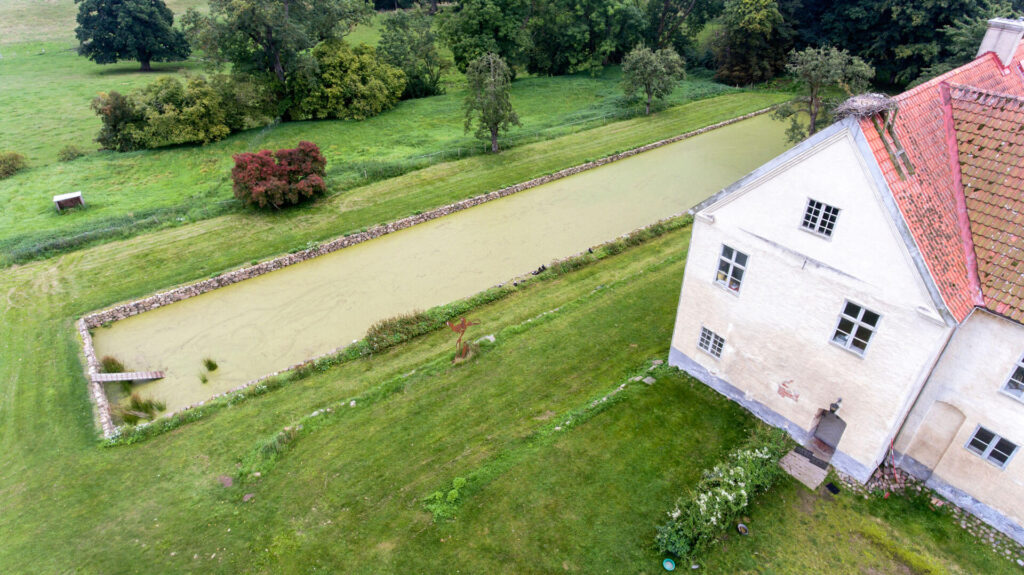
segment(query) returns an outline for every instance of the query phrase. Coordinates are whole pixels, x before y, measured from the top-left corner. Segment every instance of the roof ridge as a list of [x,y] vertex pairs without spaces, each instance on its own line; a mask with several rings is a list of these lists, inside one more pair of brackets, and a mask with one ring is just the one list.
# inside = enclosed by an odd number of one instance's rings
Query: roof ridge
[[[964,100],[968,99],[963,93],[972,93],[976,96],[981,97],[1011,101],[1024,108],[1024,97],[984,89],[969,85],[944,82],[950,88],[950,95],[953,99]],[[993,105],[988,101],[979,100],[977,97],[973,100],[985,105]]]
[[1007,69],[1002,63],[994,52],[988,52],[967,63],[954,69],[944,73],[921,84],[905,91],[892,97],[898,101],[909,99],[930,88],[936,88],[943,83],[949,84],[948,80],[955,76],[963,74],[966,70],[989,63],[994,64],[998,69],[1003,70]]

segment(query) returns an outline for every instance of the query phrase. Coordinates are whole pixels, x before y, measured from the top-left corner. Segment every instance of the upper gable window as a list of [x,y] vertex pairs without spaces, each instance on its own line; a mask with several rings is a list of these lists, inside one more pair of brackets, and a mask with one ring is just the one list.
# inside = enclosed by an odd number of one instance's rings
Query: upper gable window
[[1007,382],[1004,386],[1003,391],[1019,399],[1024,400],[1024,358],[1022,358],[1014,367]]
[[741,286],[748,259],[747,255],[728,246],[723,245],[715,282],[726,287],[733,292],[738,292]]
[[873,335],[881,315],[853,303],[847,301],[842,312],[834,334],[830,341],[860,355],[864,354],[870,340]]
[[1015,453],[1019,446],[999,436],[986,428],[979,426],[966,446],[966,448],[999,467],[1004,468]]
[[840,209],[809,198],[801,226],[807,230],[825,237],[831,237],[840,211]]

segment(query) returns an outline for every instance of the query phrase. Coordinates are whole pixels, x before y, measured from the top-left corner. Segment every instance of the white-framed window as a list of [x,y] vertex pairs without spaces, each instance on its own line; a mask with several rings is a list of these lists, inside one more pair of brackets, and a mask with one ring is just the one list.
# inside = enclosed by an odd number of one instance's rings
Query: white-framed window
[[809,198],[801,225],[805,229],[819,235],[826,237],[831,237],[840,211],[839,208]]
[[719,284],[734,292],[738,292],[741,286],[749,257],[745,254],[728,246],[723,244],[715,281]]
[[1014,367],[1008,379],[1003,388],[1004,392],[1018,399],[1024,400],[1024,357],[1022,357]]
[[699,348],[716,358],[720,358],[723,350],[725,341],[721,336],[702,326],[701,329],[698,344]]
[[1003,438],[991,431],[979,425],[965,447],[969,450],[998,467],[1005,468],[1018,449],[1017,445]]
[[876,329],[879,321],[880,315],[854,303],[846,301],[831,341],[836,344],[852,352],[863,355],[867,348],[868,344]]

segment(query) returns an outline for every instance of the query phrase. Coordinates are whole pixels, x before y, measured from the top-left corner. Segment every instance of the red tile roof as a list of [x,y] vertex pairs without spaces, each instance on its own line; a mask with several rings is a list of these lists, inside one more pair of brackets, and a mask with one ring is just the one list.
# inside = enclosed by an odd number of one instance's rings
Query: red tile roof
[[[986,185],[982,192],[965,194],[964,184],[970,183],[974,191],[984,170],[994,170],[989,154],[964,164],[963,149],[958,144],[972,137],[977,144],[988,148],[1010,136],[1014,154],[1024,142],[1024,132],[1011,132],[1006,113],[997,109],[984,115],[976,109],[987,106],[976,100],[972,105],[963,101],[960,87],[1024,98],[1024,74],[1018,64],[1024,59],[1024,45],[1022,41],[1009,68],[1004,68],[995,53],[987,53],[963,66],[895,97],[898,110],[892,122],[895,139],[886,132],[878,117],[859,120],[863,132],[947,308],[957,321],[963,321],[975,306],[985,306],[1019,321],[1024,317],[1024,276],[1012,270],[1023,269],[1020,249],[1021,177],[1016,171],[1001,184]],[[1016,208],[1000,204],[999,214],[988,214],[999,202],[1012,199]],[[892,155],[901,147],[910,166]],[[952,84],[958,85],[955,99],[950,92]]]
[[1019,321],[1024,320],[1024,199],[1024,98],[986,92],[963,86],[951,86],[951,108],[956,130],[961,176],[980,283],[985,307]]

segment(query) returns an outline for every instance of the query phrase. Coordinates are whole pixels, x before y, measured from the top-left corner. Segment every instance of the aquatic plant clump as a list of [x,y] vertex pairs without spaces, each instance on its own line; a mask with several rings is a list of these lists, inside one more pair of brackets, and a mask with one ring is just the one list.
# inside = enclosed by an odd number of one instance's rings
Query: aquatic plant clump
[[117,359],[109,355],[105,355],[100,360],[100,371],[103,373],[119,373],[126,372],[123,363]]

